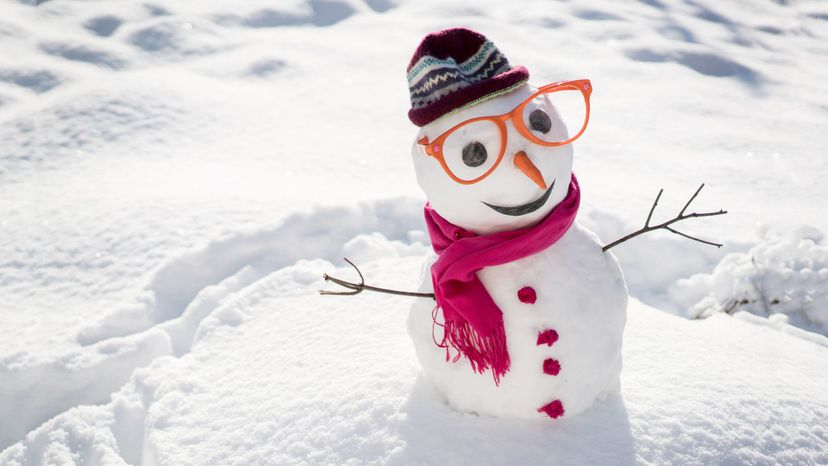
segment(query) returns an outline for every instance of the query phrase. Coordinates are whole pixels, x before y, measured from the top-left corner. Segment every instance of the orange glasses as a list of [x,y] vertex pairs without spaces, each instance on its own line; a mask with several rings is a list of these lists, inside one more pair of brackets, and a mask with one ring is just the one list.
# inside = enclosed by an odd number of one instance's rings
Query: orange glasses
[[[502,160],[507,146],[507,133],[506,122],[511,120],[516,130],[524,137],[533,143],[542,146],[561,146],[571,143],[582,135],[587,127],[590,111],[590,97],[593,87],[588,79],[553,83],[543,86],[511,111],[503,115],[479,117],[467,120],[452,127],[430,142],[426,136],[418,141],[427,155],[434,157],[453,180],[461,184],[471,184],[479,182],[493,172]],[[568,136],[567,129],[576,130],[573,137]]]

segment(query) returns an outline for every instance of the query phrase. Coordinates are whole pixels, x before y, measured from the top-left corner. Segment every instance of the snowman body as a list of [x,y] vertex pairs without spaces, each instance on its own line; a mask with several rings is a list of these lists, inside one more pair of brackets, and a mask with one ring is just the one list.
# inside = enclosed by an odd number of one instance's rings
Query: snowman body
[[[502,417],[555,418],[574,415],[588,409],[594,402],[619,389],[622,335],[625,323],[628,292],[620,267],[613,254],[603,251],[597,237],[576,222],[556,242],[538,252],[507,263],[482,268],[475,273],[502,314],[510,367],[497,384],[490,370],[477,374],[468,359],[451,346],[441,348],[443,313],[433,300],[417,300],[410,313],[408,328],[425,376],[456,410]],[[517,130],[513,119],[505,123],[505,146],[498,145],[496,128],[463,123],[490,116],[502,115],[523,107],[523,115],[516,115],[532,134],[566,140],[568,129],[560,108],[549,98],[532,98],[538,90],[527,83],[508,92],[453,112],[421,127],[417,141],[439,141],[442,134],[452,134],[453,142],[446,141],[441,153],[455,177],[472,179],[491,167],[499,146],[503,148],[503,158],[480,182],[460,183],[416,142],[411,153],[419,183],[435,212],[454,225],[479,236],[532,227],[545,219],[568,196],[572,175],[573,145],[536,145]],[[431,268],[436,256],[425,265],[420,290],[433,291]]]
[[[502,312],[511,364],[510,369],[497,386],[490,372],[476,374],[467,360],[461,356],[455,363],[453,349],[450,360],[446,361],[446,350],[434,344],[441,336],[439,325],[435,328],[433,317],[441,321],[439,308],[433,316],[434,301],[419,300],[413,305],[408,321],[408,329],[425,376],[452,407],[460,411],[503,417],[533,418],[571,416],[581,412],[619,388],[622,335],[626,318],[627,290],[619,264],[613,255],[603,252],[595,236],[576,222],[558,242],[537,254],[509,263],[480,270],[478,276]],[[432,291],[430,268],[435,256],[425,265],[420,290]]]

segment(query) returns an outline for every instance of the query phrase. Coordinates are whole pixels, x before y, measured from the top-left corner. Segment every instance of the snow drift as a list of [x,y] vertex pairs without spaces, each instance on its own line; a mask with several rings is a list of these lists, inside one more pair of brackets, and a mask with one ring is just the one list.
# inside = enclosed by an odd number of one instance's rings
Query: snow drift
[[[826,354],[824,330],[824,242],[796,227],[804,223],[827,232],[825,65],[828,11],[818,2],[581,2],[470,2],[318,0],[263,3],[216,0],[171,3],[52,0],[45,2],[4,2],[0,10],[0,464],[275,464],[289,462],[377,463],[520,462],[826,463]],[[528,65],[535,83],[587,76],[595,86],[590,128],[577,147],[574,167],[583,188],[584,209],[578,220],[607,241],[640,226],[659,187],[666,191],[656,216],[675,211],[701,181],[708,183],[698,209],[728,208],[730,215],[695,226],[692,232],[727,244],[719,251],[668,235],[655,235],[616,249],[633,298],[625,341],[621,395],[561,425],[501,421],[453,413],[418,379],[413,350],[403,329],[408,299],[364,296],[337,300],[318,296],[320,273],[334,273],[343,254],[356,260],[374,282],[413,289],[424,251],[419,193],[410,161],[404,65],[424,32],[462,24],[486,33],[518,64]],[[732,300],[741,305],[697,321],[669,315],[704,316]],[[756,222],[770,226],[771,234],[754,235]]]

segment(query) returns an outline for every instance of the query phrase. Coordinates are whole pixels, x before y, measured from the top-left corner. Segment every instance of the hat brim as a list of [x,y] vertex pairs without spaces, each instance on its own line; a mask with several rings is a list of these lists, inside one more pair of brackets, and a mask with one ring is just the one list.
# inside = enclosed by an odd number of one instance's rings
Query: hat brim
[[419,127],[425,126],[439,118],[488,99],[510,92],[520,85],[528,81],[529,75],[528,70],[522,66],[515,66],[509,70],[493,77],[452,92],[433,103],[419,108],[409,110],[408,114],[410,121]]

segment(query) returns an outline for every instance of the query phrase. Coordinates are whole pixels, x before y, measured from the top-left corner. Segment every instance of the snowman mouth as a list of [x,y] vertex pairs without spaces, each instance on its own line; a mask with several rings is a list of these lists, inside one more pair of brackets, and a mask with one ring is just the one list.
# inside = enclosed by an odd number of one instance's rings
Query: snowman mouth
[[519,216],[531,213],[537,210],[546,203],[555,185],[555,179],[553,181],[547,190],[538,198],[525,204],[511,207],[499,206],[483,202],[486,205],[501,214],[512,216]]

